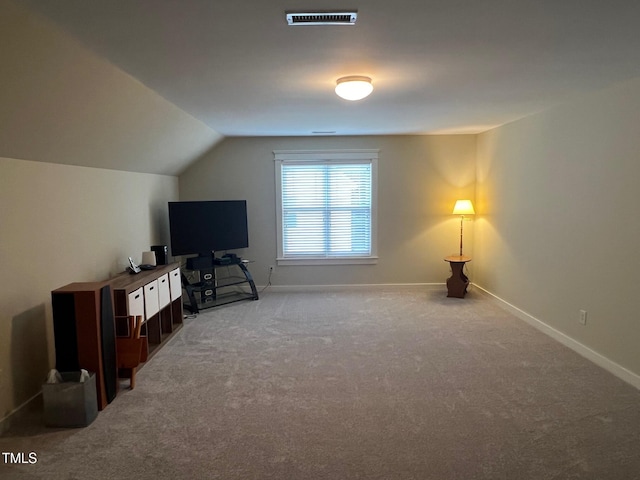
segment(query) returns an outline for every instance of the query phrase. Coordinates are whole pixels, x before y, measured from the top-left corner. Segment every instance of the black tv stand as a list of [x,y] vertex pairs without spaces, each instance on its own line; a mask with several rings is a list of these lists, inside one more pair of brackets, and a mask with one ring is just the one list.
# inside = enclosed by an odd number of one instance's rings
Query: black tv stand
[[239,257],[232,255],[226,255],[222,257],[216,257],[212,254],[205,256],[191,257],[187,259],[186,270],[195,273],[198,277],[198,281],[190,282],[186,275],[182,274],[182,281],[183,287],[187,293],[188,302],[182,306],[192,313],[197,313],[201,310],[244,300],[258,300],[259,296],[253,279],[244,261]]

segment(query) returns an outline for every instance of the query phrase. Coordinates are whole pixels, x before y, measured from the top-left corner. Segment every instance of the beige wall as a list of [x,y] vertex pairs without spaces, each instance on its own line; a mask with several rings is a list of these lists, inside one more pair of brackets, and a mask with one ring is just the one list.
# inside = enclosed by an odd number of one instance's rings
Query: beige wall
[[2,241],[0,245],[0,264],[3,268],[0,285],[0,420],[37,393],[49,369],[54,366],[55,355],[53,343],[50,291],[72,282],[102,280],[124,270],[128,255],[139,261],[142,252],[149,249],[150,245],[168,242],[167,202],[178,198],[178,181],[176,177],[115,171],[0,158],[0,224],[2,228]]
[[[258,284],[266,285],[268,265],[275,265],[276,245],[274,150],[301,149],[379,149],[378,176],[378,247],[379,261],[377,265],[327,266],[277,266],[271,282],[276,285],[443,283],[448,275],[448,266],[442,258],[457,251],[459,238],[459,222],[450,214],[456,199],[474,196],[476,137],[469,135],[453,136],[324,137],[320,138],[228,138],[180,176],[180,200],[209,199],[247,199],[251,247],[242,256],[255,261],[250,268]],[[468,254],[472,244],[473,222],[468,222]]]
[[[565,105],[524,119],[480,135],[478,141],[478,172],[475,256],[476,275],[474,279],[479,285],[537,319],[626,369],[640,376],[640,335],[638,305],[640,254],[635,244],[640,238],[640,219],[634,211],[638,196],[640,176],[640,137],[638,129],[640,114],[640,79],[590,95],[573,99]],[[580,309],[587,311],[587,323],[584,327],[578,322]]]

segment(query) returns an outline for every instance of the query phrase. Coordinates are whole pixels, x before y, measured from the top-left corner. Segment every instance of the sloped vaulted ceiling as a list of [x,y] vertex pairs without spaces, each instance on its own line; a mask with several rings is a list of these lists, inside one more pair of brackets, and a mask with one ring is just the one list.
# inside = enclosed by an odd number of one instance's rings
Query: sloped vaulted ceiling
[[[0,51],[10,67],[6,88],[0,89],[0,120],[10,127],[0,129],[0,155],[174,174],[223,136],[312,135],[316,134],[355,135],[477,133],[564,102],[571,95],[599,89],[640,75],[640,37],[637,33],[640,2],[581,0],[491,0],[471,2],[446,0],[366,0],[347,5],[359,14],[355,26],[288,26],[284,13],[299,6],[296,1],[138,0],[87,1],[83,0],[0,0],[2,29]],[[366,100],[352,103],[340,99],[332,92],[337,78],[347,75],[371,76],[376,90]],[[343,2],[318,0],[304,5],[317,11],[337,9]]]
[[42,19],[6,0],[0,0],[0,56],[3,60],[2,86],[0,93],[0,157],[4,157],[139,172],[176,175],[192,161],[215,144],[222,136],[199,120],[175,106],[139,81],[80,45],[77,41]]
[[[640,75],[640,37],[637,33],[640,3],[627,0],[393,0],[317,0],[301,2],[294,0],[120,0],[98,1],[76,0],[21,0],[25,4],[50,18],[93,50],[224,136],[285,135],[312,135],[314,131],[331,131],[338,135],[365,134],[476,133],[539,111],[564,100],[568,95],[600,88]],[[357,11],[357,24],[350,26],[288,26],[285,12],[293,10],[334,11],[342,7]],[[371,76],[376,90],[366,100],[349,104],[333,93],[336,79],[349,75]]]

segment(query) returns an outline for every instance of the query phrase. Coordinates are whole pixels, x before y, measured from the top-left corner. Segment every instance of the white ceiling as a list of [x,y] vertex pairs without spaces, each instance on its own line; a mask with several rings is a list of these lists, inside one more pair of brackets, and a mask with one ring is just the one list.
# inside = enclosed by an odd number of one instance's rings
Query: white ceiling
[[[22,0],[18,2],[41,13],[78,38],[80,42],[224,136],[311,135],[315,132],[334,132],[338,135],[367,134],[477,133],[557,104],[571,95],[640,76],[640,3],[636,0],[474,0],[304,0]],[[359,11],[356,26],[287,26],[285,10],[331,10],[347,8]],[[354,103],[339,99],[333,92],[336,78],[347,75],[372,76],[375,89],[370,98]]]

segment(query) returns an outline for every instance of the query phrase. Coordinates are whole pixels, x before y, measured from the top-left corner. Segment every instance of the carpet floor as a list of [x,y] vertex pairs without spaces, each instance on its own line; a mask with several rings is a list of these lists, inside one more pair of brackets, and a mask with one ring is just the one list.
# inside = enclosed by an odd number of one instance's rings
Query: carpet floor
[[442,290],[382,289],[367,291],[265,292],[259,301],[239,303],[201,313],[197,318],[186,319],[184,328],[139,371],[135,390],[124,389],[89,427],[78,429],[47,429],[38,421],[16,426],[0,437],[0,452],[35,452],[37,463],[9,464],[0,457],[0,479],[35,479],[332,479],[446,480],[451,479],[640,479],[640,392],[500,308],[495,302],[473,290],[463,299],[447,298]]

